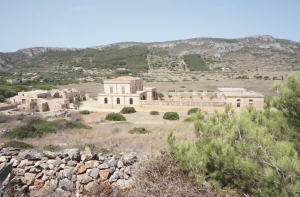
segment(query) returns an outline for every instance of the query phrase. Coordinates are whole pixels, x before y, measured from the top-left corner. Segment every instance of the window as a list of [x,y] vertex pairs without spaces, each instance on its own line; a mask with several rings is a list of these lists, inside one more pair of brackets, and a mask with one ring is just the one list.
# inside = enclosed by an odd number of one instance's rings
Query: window
[[133,99],[131,97],[129,100],[130,105],[131,104],[133,104]]
[[242,100],[238,99],[237,100],[237,107],[240,107],[240,101]]
[[104,103],[107,104],[108,102],[108,100],[105,96],[104,101]]
[[120,98],[117,98],[117,104],[120,104]]
[[249,101],[249,105],[252,105],[253,104],[253,100],[251,98]]
[[112,95],[113,91],[113,87],[110,87],[110,92]]

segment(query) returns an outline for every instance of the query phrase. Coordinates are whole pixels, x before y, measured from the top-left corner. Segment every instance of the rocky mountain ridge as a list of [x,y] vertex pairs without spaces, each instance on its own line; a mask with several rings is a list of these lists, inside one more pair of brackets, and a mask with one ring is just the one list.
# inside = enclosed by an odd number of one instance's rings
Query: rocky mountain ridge
[[88,49],[92,49],[103,50],[112,47],[122,49],[132,46],[146,46],[149,51],[154,51],[161,50],[167,53],[168,55],[180,57],[187,54],[199,54],[205,57],[222,59],[225,56],[230,53],[235,53],[241,51],[248,51],[245,53],[250,53],[259,50],[266,50],[275,53],[275,52],[295,56],[300,56],[300,43],[288,40],[280,39],[276,39],[268,35],[260,35],[256,36],[234,39],[212,38],[207,37],[161,42],[144,43],[138,42],[126,42],[83,48],[36,47],[32,48],[21,49],[15,52],[5,53],[0,53],[0,70],[5,70],[14,68],[19,61],[32,58],[51,51],[61,52],[72,51],[82,51]]

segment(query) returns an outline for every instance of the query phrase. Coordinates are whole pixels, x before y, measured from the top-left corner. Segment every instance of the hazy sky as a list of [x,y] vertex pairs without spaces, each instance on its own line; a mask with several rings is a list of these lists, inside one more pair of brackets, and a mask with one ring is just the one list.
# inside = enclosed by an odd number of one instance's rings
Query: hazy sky
[[256,35],[271,35],[276,38],[282,38],[300,42],[300,0],[183,0],[61,0],[0,0],[0,52],[11,52],[23,48],[43,46],[44,47],[75,47],[79,48],[129,41],[145,42],[164,41],[202,37],[237,38]]

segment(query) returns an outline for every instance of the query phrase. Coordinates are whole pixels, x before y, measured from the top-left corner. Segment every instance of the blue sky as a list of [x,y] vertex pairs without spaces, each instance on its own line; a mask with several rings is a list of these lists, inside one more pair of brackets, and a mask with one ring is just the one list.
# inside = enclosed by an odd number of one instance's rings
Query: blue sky
[[12,52],[22,48],[37,47],[74,47],[81,48],[127,41],[145,42],[166,41],[199,37],[237,38],[256,35],[270,35],[276,38],[282,38],[300,42],[300,0],[183,0],[62,0],[0,0],[0,23],[1,27],[0,40],[0,52]]

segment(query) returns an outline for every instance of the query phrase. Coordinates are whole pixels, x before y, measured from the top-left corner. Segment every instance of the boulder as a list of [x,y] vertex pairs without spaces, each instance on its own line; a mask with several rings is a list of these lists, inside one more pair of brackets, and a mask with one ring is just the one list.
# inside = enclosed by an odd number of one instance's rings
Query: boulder
[[67,191],[62,190],[64,189],[59,188],[58,187],[55,191],[53,196],[66,197],[70,197],[71,195],[71,193]]
[[36,175],[37,174],[31,173],[25,173],[23,178],[22,181],[23,183],[27,185],[31,185],[35,179]]
[[111,176],[109,180],[110,182],[114,182],[118,180],[119,178],[119,169],[117,168],[113,174]]
[[50,159],[55,159],[57,157],[57,153],[55,152],[47,151],[43,151],[44,156]]
[[119,168],[123,168],[124,166],[123,162],[120,160],[117,162],[117,167]]
[[86,171],[87,168],[86,167],[83,163],[78,163],[75,168],[74,171],[75,174],[80,174]]
[[39,189],[43,187],[45,183],[43,180],[36,179],[34,182],[34,185],[36,189]]
[[99,166],[100,162],[95,160],[90,160],[92,161],[86,161],[85,164],[86,168],[89,168],[87,169],[91,168],[95,168]]
[[74,160],[71,160],[67,162],[67,166],[71,166],[75,167],[76,166],[78,162]]
[[23,159],[34,160],[40,160],[44,157],[43,150],[24,150],[23,152],[23,150],[19,152],[18,156],[19,158],[25,160]]
[[93,178],[93,179],[97,179],[99,174],[99,169],[97,168],[92,168],[94,169],[89,169],[87,170],[87,174]]
[[6,162],[7,160],[5,156],[1,156],[0,158],[0,162]]
[[112,157],[109,162],[108,162],[110,166],[116,167],[117,165],[117,161],[113,158],[115,157]]
[[92,179],[92,178],[86,174],[79,174],[81,175],[77,175],[77,181],[81,183],[85,184],[93,180]]
[[129,154],[127,155],[123,155],[121,159],[124,165],[126,166],[131,165],[137,161],[137,157],[133,154]]
[[93,182],[89,182],[86,186],[85,184],[84,189],[85,193],[87,193],[89,195],[93,195],[100,194],[100,190],[99,183],[98,185],[95,181],[91,181]]
[[88,161],[92,159],[93,159],[94,155],[94,153],[93,155],[91,149],[87,146],[86,145],[85,150],[82,154],[81,157],[81,161],[86,162],[84,161]]
[[14,168],[12,171],[12,173],[16,176],[23,176],[25,173],[25,169],[19,168]]
[[121,179],[117,180],[113,185],[113,186],[117,187],[122,190],[131,188],[134,184],[134,181],[130,178],[129,180],[125,180]]
[[108,178],[109,174],[109,169],[103,169],[105,170],[101,170],[99,171],[99,175],[101,179],[102,180],[106,180]]
[[116,170],[116,168],[114,167],[110,167],[109,170],[110,174],[113,174]]
[[59,187],[64,190],[67,191],[73,191],[74,189],[74,185],[69,179],[65,178],[66,179],[61,179],[63,180],[59,181]]
[[110,165],[107,163],[102,163],[104,164],[101,164],[97,167],[101,170],[110,168]]
[[64,177],[70,180],[71,180],[74,173],[74,167],[69,167],[71,168],[64,169],[63,172]]

